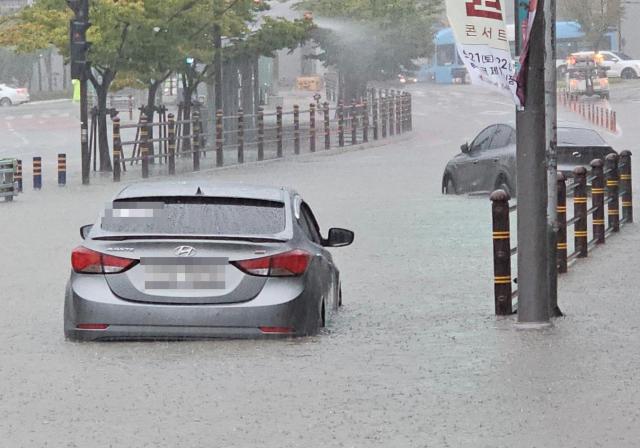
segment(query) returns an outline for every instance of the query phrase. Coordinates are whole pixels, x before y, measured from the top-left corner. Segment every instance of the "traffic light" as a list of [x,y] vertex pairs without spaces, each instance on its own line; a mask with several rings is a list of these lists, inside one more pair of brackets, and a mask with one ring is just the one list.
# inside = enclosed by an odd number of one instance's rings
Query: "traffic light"
[[81,79],[87,66],[87,52],[90,46],[90,43],[86,41],[86,31],[90,24],[91,23],[74,20],[71,20],[70,25],[70,48],[71,70],[71,75],[72,79]]
[[72,79],[82,79],[85,75],[88,64],[87,59],[87,54],[90,44],[86,39],[86,31],[92,24],[88,21],[89,7],[89,0],[67,0],[67,5],[74,11],[75,16],[70,22],[70,51],[71,73]]

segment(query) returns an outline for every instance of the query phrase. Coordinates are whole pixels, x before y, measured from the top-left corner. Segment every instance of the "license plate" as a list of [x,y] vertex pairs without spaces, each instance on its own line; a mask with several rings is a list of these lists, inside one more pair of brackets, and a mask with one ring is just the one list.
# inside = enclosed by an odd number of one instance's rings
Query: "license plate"
[[227,258],[200,257],[196,258],[180,258],[142,257],[141,262],[145,272],[145,289],[152,290],[165,290],[170,289],[191,290],[225,289],[225,272],[228,262]]

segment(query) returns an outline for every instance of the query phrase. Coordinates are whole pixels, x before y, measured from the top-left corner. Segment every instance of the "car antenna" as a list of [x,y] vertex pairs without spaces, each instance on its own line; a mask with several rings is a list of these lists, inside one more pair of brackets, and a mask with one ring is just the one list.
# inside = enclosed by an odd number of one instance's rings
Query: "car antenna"
[[200,187],[198,187],[196,194],[197,195],[204,195],[204,194]]

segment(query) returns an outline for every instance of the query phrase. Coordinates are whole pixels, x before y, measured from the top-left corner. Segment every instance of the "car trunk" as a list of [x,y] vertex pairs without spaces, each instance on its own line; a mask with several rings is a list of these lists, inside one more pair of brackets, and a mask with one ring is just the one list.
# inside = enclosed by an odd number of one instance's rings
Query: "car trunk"
[[240,198],[187,196],[183,197],[164,197],[136,198],[114,201],[113,207],[106,209],[100,228],[108,233],[93,239],[101,253],[139,260],[134,266],[122,273],[106,275],[107,283],[115,295],[127,300],[169,304],[217,304],[249,301],[257,296],[266,282],[266,278],[246,274],[230,262],[263,257],[286,250],[285,239],[276,236],[285,230],[286,213],[283,202]]
[[[283,243],[257,243],[238,241],[216,241],[148,240],[140,239],[114,243],[110,241],[105,248],[97,249],[104,253],[124,255],[128,258],[134,258],[140,262],[123,273],[106,275],[107,284],[114,294],[123,299],[140,302],[164,304],[225,304],[249,301],[258,295],[266,282],[266,278],[246,274],[230,262],[262,257],[286,250]],[[135,258],[129,255],[135,253]]]
[[582,166],[589,170],[591,169],[590,164],[594,159],[601,159],[604,161],[607,155],[615,152],[611,147],[607,146],[558,146],[557,150],[558,160],[558,170],[571,178],[574,169],[579,166]]

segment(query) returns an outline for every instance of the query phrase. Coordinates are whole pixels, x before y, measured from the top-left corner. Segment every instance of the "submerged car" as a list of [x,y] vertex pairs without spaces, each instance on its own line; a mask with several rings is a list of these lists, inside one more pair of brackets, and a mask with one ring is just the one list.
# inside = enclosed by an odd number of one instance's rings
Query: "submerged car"
[[30,96],[28,90],[25,88],[18,88],[3,84],[0,83],[0,107],[4,107],[13,105],[17,105],[29,102],[30,100]]
[[315,334],[342,303],[339,271],[326,248],[350,245],[355,235],[349,230],[332,228],[325,239],[309,206],[295,190],[274,187],[228,186],[200,182],[136,184],[123,189],[104,210],[96,224],[83,226],[80,231],[85,242],[71,252],[72,270],[66,291],[64,315],[64,330],[66,337],[73,340],[170,339],[223,337],[296,336]]
[[[466,143],[461,146],[461,152],[448,162],[442,180],[442,189],[445,194],[456,194],[493,191],[501,188],[514,196],[516,192],[516,132],[512,124],[501,123],[489,126],[480,132],[471,144]],[[557,142],[558,170],[571,178],[574,169],[579,166],[590,168],[590,162],[595,159],[604,159],[609,153],[616,153],[595,130],[571,123],[558,123]]]

